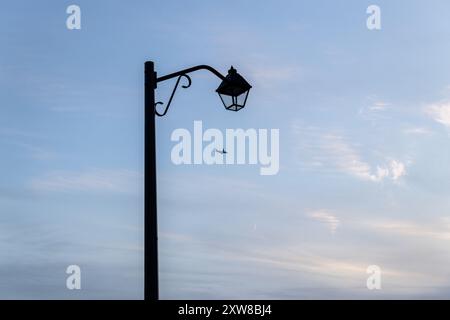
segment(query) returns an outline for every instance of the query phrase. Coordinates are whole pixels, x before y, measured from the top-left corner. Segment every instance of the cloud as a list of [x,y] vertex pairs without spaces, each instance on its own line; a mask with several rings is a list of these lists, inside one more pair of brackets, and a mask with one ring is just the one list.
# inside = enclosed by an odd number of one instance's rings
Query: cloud
[[425,237],[440,240],[450,240],[450,229],[448,223],[444,220],[439,223],[430,223],[426,225],[420,223],[409,221],[392,221],[394,220],[377,222],[370,223],[370,228],[385,232],[402,236],[415,237]]
[[404,164],[398,161],[394,160],[392,160],[389,165],[390,167],[390,175],[393,180],[398,180],[398,179],[406,174],[406,168]]
[[301,70],[299,66],[294,64],[288,65],[271,65],[266,63],[262,63],[257,65],[253,64],[248,67],[248,71],[249,77],[257,83],[259,87],[267,88],[271,88],[277,85],[279,85],[296,78],[301,74]]
[[142,177],[136,172],[129,170],[88,170],[81,172],[57,171],[50,172],[41,177],[32,179],[29,185],[34,191],[55,192],[89,192],[112,193],[137,193],[141,185]]
[[388,170],[378,167],[374,173],[369,164],[363,161],[358,153],[352,146],[348,144],[342,136],[328,134],[323,137],[324,145],[323,143],[324,151],[331,156],[331,160],[338,170],[349,174],[364,180],[379,181],[388,175]]
[[19,129],[13,128],[0,128],[0,136],[4,136],[17,138],[18,137],[22,138],[43,139],[47,139],[48,137],[42,134],[35,132],[27,131]]
[[[384,263],[369,251],[362,250],[353,243],[343,251],[339,250],[342,244],[328,244],[326,251],[304,244],[284,243],[280,245],[268,245],[256,242],[252,245],[224,246],[223,241],[215,240],[207,244],[199,237],[187,240],[184,235],[172,238],[171,249],[177,251],[164,251],[161,257],[161,263],[165,265],[170,262],[167,255],[177,258],[178,264],[171,269],[171,274],[163,273],[162,277],[167,285],[162,286],[165,298],[183,298],[192,294],[192,289],[198,290],[201,297],[216,296],[235,297],[234,285],[244,280],[247,284],[260,283],[260,274],[266,279],[264,287],[250,286],[251,290],[241,290],[239,298],[258,297],[261,293],[267,298],[280,298],[290,296],[290,298],[310,297],[326,298],[333,288],[339,288],[343,290],[337,297],[344,298],[360,298],[369,292],[366,287],[367,267],[375,261],[380,263],[383,279],[387,285],[383,289],[383,297],[393,295],[398,298],[410,294],[426,294],[431,286],[443,285],[445,279],[442,275],[431,273],[426,270],[415,270],[402,263]],[[192,278],[201,279],[210,276],[212,271],[221,277],[214,280],[192,283]],[[185,263],[191,264],[192,254],[197,254],[196,259],[203,259],[197,268],[186,267]],[[205,251],[198,251],[210,247],[214,248],[210,253],[207,260],[204,260]],[[188,256],[180,248],[189,247],[191,252]],[[283,293],[273,290],[272,286],[283,289]],[[359,254],[348,256],[348,249]],[[222,281],[233,285],[219,286]],[[284,291],[293,291],[286,295]],[[207,290],[212,286],[214,290]],[[165,241],[163,246],[169,244]],[[169,283],[170,278],[175,279]]]
[[371,167],[367,162],[363,161],[361,156],[356,149],[351,146],[347,142],[342,136],[334,135],[326,135],[324,138],[324,150],[331,156],[331,160],[338,170],[362,179],[375,182],[379,182],[386,178],[391,178],[395,180],[405,174],[405,167],[401,162],[394,160],[390,162],[389,167],[383,166],[376,166],[376,169]]
[[450,127],[450,102],[442,102],[444,103],[439,103],[430,105],[425,108],[425,112],[438,123],[442,124],[447,127]]
[[359,111],[359,115],[363,117],[364,119],[372,121],[378,120],[386,118],[386,115],[384,115],[384,111],[385,111],[389,108],[391,104],[383,101],[380,101],[374,100],[373,96],[368,98],[369,101],[366,106],[362,107]]
[[411,127],[413,128],[408,128],[404,130],[403,129],[403,133],[410,135],[429,135],[433,133],[430,129],[422,127]]
[[46,149],[32,144],[26,143],[16,142],[12,142],[12,144],[13,144],[24,149],[28,151],[31,157],[36,160],[40,160],[43,161],[56,159],[58,156],[58,154],[52,151],[50,151]]
[[45,161],[52,160],[56,159],[59,155],[55,152],[41,146],[43,140],[48,140],[47,136],[39,133],[17,129],[7,128],[0,128],[0,138],[5,138],[1,142],[11,146],[18,147],[26,151],[31,158],[35,160]]
[[327,132],[315,127],[304,127],[294,124],[293,129],[299,140],[298,150],[302,157],[309,157],[308,161],[302,161],[306,167],[318,169],[318,168],[336,171],[348,174],[362,180],[376,182],[380,182],[387,179],[395,181],[406,174],[406,165],[398,160],[392,159],[388,160],[384,159],[382,164],[376,165],[372,165],[365,161],[357,148],[353,145],[342,135]]
[[387,108],[390,104],[389,103],[378,101],[380,102],[375,102],[367,108],[371,111],[377,112],[379,111],[383,111],[387,109]]
[[318,221],[327,225],[331,232],[332,233],[334,234],[340,224],[340,220],[334,215],[330,212],[326,210],[320,210],[316,211],[308,212],[308,216]]

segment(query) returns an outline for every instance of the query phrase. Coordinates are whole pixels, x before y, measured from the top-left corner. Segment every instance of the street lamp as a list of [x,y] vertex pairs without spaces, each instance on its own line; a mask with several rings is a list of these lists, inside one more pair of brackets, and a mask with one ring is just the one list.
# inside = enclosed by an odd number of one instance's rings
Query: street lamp
[[[157,226],[157,196],[156,167],[155,132],[155,115],[163,117],[168,111],[175,93],[182,78],[184,78],[189,82],[182,88],[189,88],[192,82],[188,74],[198,70],[208,70],[222,80],[216,91],[219,95],[226,109],[232,111],[238,111],[245,107],[251,86],[232,66],[226,77],[210,66],[205,65],[201,65],[183,70],[160,77],[158,77],[154,69],[154,63],[148,60],[145,64],[145,98],[144,115],[145,137],[145,175],[144,206],[145,210],[144,237],[145,254],[144,261],[144,290],[145,300],[156,300],[159,298],[158,277],[158,249]],[[174,78],[178,78],[168,102],[163,111],[159,112],[156,107],[164,104],[161,102],[155,102],[155,91],[158,83]]]
[[216,91],[219,95],[224,105],[227,110],[235,111],[239,111],[240,109],[244,108],[247,100],[248,94],[252,86],[240,75],[237,72],[233,67],[231,67],[224,81],[219,86]]

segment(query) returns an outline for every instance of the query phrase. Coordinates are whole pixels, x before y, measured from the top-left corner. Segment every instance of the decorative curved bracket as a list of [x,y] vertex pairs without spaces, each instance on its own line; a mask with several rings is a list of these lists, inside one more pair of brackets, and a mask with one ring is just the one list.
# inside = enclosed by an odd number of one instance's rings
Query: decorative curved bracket
[[192,81],[190,77],[186,74],[180,74],[176,82],[175,86],[170,97],[166,107],[165,106],[164,112],[160,113],[157,110],[157,105],[163,105],[164,103],[159,101],[155,103],[155,113],[160,117],[162,117],[166,115],[171,104],[172,100],[179,85],[181,78],[185,77],[184,78],[189,82],[185,85],[182,85],[182,88],[186,89],[190,87],[192,83]]

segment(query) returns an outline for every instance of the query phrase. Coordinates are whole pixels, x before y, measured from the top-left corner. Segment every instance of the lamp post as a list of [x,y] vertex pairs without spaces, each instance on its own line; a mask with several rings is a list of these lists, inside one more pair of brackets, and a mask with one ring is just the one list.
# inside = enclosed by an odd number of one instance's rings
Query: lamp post
[[[192,81],[188,74],[200,70],[208,70],[219,78],[222,82],[216,91],[219,95],[226,109],[232,111],[238,111],[245,107],[245,106],[251,86],[232,66],[228,72],[228,76],[224,76],[212,67],[205,65],[200,65],[163,76],[158,78],[152,60],[145,62],[144,113],[145,139],[145,164],[144,217],[144,248],[145,253],[144,262],[144,294],[145,300],[158,300],[159,296],[158,277],[158,247],[157,224],[157,184],[156,177],[155,122],[156,116],[163,117],[169,109],[172,100],[182,78],[187,80],[189,84],[181,86],[184,88],[190,87]],[[156,105],[163,105],[162,102],[155,102],[155,91],[158,83],[174,78],[178,78],[168,102],[163,112],[158,112]]]

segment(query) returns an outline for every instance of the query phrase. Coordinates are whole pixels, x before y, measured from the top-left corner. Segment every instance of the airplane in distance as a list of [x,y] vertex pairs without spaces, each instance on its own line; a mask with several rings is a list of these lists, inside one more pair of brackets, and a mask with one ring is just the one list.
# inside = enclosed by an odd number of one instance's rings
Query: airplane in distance
[[221,154],[227,154],[227,152],[225,149],[221,149],[223,150],[221,151],[217,149],[215,149],[215,151]]

